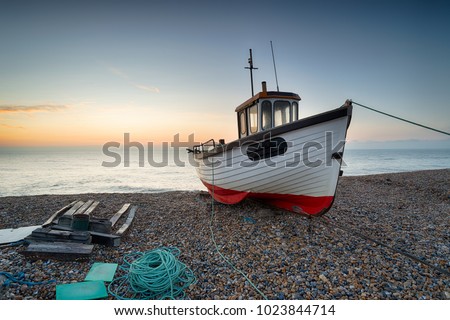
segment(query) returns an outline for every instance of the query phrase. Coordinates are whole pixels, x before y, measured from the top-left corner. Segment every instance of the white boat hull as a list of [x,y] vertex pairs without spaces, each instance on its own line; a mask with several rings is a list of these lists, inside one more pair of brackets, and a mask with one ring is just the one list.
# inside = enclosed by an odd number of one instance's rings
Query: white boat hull
[[[214,198],[218,201],[231,204],[236,203],[247,197],[255,197],[266,201],[279,207],[296,212],[311,215],[323,214],[330,208],[333,202],[339,176],[347,129],[351,118],[351,106],[341,108],[289,124],[287,128],[280,127],[272,129],[265,134],[238,140],[223,146],[216,146],[214,150],[193,153],[197,164],[196,170],[199,177]],[[286,141],[286,150],[264,158],[251,160],[252,151],[259,142],[266,141],[276,141]]]

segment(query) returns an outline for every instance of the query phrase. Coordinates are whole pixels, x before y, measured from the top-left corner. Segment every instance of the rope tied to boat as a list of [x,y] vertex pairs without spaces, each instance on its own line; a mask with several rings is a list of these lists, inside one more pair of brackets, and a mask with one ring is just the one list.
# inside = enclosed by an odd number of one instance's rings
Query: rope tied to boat
[[383,242],[372,237],[368,236],[353,229],[347,227],[339,223],[324,216],[318,217],[318,221],[326,226],[339,228],[345,231],[349,234],[353,235],[365,240],[371,241],[380,246],[402,255],[422,264],[426,265],[431,268],[438,272],[445,275],[450,276],[450,272],[431,263],[427,261],[423,258],[418,257],[403,250],[394,246],[389,245]]
[[263,292],[259,290],[256,286],[243,271],[239,269],[227,258],[223,255],[218,246],[215,239],[215,236],[213,228],[213,221],[215,216],[214,199],[215,186],[214,177],[214,164],[212,161],[211,165],[212,169],[212,185],[211,196],[212,194],[211,201],[211,211],[210,226],[211,238],[216,250],[216,251],[223,260],[234,270],[243,276],[247,282],[251,285],[258,294],[266,300],[268,300],[268,299]]
[[362,104],[358,103],[354,101],[351,101],[352,103],[353,104],[372,111],[391,117],[395,119],[409,123],[426,129],[430,130],[446,135],[450,135],[450,133],[421,124],[396,116],[392,115],[382,111],[372,108]]
[[136,252],[125,255],[123,259],[124,263],[119,267],[125,274],[116,278],[109,284],[108,289],[109,293],[117,299],[123,300],[134,299],[146,300],[181,299],[185,298],[185,291],[190,285],[195,283],[196,279],[191,269],[177,259],[180,253],[180,249],[173,247],[163,247],[158,249],[145,252]]

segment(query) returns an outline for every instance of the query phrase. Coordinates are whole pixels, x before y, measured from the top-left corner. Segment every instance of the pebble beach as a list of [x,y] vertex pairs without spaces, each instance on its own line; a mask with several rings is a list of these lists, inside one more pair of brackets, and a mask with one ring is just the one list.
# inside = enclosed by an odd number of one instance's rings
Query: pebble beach
[[[195,191],[156,193],[129,193],[21,196],[0,198],[0,229],[24,227],[43,223],[55,212],[73,201],[93,199],[100,202],[93,215],[100,218],[110,218],[125,202],[138,206],[134,222],[118,248],[95,245],[88,261],[30,260],[21,254],[27,244],[1,245],[0,272],[16,273],[23,272],[26,280],[33,282],[55,280],[51,283],[36,285],[11,283],[4,285],[6,278],[0,275],[0,299],[55,299],[55,285],[83,281],[94,262],[122,263],[125,255],[135,252],[143,252],[162,247],[177,247],[180,251],[179,259],[193,271],[197,281],[186,290],[185,299],[203,300],[208,299],[263,299],[250,283],[218,254],[217,249],[238,269],[242,271],[268,299],[301,300],[305,299],[438,300],[450,299],[450,169],[345,177],[340,178],[334,205],[324,217],[311,219],[274,208],[253,200],[246,200],[236,205],[212,204],[210,195],[204,191]],[[399,252],[404,252],[428,263],[422,263]]]

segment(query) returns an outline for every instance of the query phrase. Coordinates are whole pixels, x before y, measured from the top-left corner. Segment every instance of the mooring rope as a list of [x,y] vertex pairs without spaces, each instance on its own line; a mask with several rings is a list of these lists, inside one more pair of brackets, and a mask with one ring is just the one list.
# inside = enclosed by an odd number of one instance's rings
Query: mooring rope
[[216,250],[216,251],[220,256],[227,264],[231,266],[231,268],[242,275],[255,290],[258,294],[260,294],[265,300],[269,300],[268,299],[263,292],[261,292],[242,270],[238,269],[232,262],[221,253],[219,248],[215,240],[215,236],[213,228],[213,220],[215,215],[214,204],[214,194],[215,190],[214,173],[214,165],[213,161],[211,165],[212,167],[212,189],[211,194],[212,192],[211,203],[211,213],[210,226],[211,238]]
[[324,216],[323,216],[318,219],[318,221],[325,225],[329,227],[333,226],[340,229],[345,231],[348,233],[369,241],[373,242],[378,245],[385,248],[407,257],[415,261],[423,264],[428,266],[436,271],[446,275],[450,277],[450,272],[437,266],[414,255],[393,246],[391,246],[378,240],[352,229],[346,227],[341,224],[331,220]]
[[386,113],[364,105],[356,102],[354,101],[351,103],[361,107],[390,117],[418,126],[424,128],[440,133],[447,135],[450,135],[450,133],[440,130],[427,126],[408,120],[403,118]]

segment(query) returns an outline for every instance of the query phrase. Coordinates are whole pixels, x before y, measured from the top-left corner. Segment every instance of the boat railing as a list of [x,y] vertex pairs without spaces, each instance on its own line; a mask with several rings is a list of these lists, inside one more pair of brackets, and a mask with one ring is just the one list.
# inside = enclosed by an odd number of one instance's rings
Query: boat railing
[[215,150],[216,146],[215,140],[213,139],[211,139],[207,141],[198,145],[194,145],[192,150],[188,149],[188,150],[193,152],[195,154],[203,153],[212,152]]

